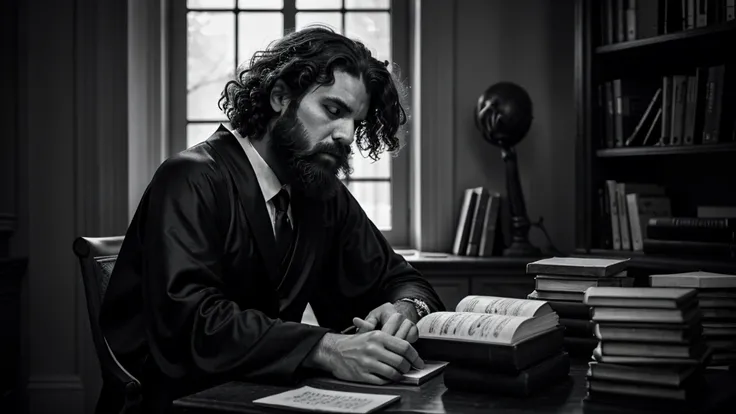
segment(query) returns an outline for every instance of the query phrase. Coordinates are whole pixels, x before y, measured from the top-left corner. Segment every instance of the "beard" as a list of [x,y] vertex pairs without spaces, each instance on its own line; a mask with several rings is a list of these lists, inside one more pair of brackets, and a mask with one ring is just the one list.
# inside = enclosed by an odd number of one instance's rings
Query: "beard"
[[270,130],[270,148],[283,164],[293,189],[302,193],[307,197],[312,199],[325,200],[333,198],[342,184],[338,177],[340,173],[348,176],[351,172],[349,161],[351,153],[350,147],[345,145],[336,143],[320,142],[311,148],[307,130],[298,118],[296,111],[297,105],[289,105],[285,113],[276,120]]

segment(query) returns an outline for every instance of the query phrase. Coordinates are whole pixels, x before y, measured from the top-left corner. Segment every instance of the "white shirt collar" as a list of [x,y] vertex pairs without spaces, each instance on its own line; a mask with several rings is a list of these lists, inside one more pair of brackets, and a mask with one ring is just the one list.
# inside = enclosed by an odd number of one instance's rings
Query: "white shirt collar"
[[231,131],[241,145],[252,166],[265,201],[268,202],[284,187],[289,191],[289,185],[282,185],[280,181],[270,167],[253,146],[249,139],[240,135],[237,130],[233,129]]

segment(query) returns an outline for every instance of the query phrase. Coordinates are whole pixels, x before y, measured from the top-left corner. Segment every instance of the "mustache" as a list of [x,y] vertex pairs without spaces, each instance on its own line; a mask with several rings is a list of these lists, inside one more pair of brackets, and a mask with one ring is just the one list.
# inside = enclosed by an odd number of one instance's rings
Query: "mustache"
[[321,153],[326,154],[332,155],[338,159],[346,159],[352,154],[352,150],[350,146],[341,144],[330,144],[322,142],[316,145],[310,152],[313,155]]

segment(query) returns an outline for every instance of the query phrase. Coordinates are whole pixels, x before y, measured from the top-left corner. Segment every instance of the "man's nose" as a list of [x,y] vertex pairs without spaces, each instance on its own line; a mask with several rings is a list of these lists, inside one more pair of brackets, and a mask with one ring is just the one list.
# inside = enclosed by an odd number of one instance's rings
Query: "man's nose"
[[355,139],[354,134],[355,134],[354,121],[351,119],[343,119],[333,132],[332,137],[333,140],[345,146],[349,146],[353,143]]

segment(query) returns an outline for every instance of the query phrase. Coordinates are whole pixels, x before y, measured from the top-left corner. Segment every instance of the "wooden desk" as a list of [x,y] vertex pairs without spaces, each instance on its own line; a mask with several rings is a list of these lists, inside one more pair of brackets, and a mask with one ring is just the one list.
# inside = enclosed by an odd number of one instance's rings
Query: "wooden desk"
[[[372,393],[398,394],[402,397],[400,402],[391,405],[379,412],[396,413],[519,413],[523,412],[546,413],[562,413],[571,414],[584,412],[582,401],[586,394],[585,379],[588,364],[580,359],[572,364],[570,377],[529,398],[519,398],[446,390],[441,375],[419,387],[405,386],[390,386],[382,387],[339,384],[319,379],[309,379],[302,384],[324,389]],[[231,382],[183,398],[174,402],[174,413],[278,413],[284,411],[253,405],[253,400],[295,388],[291,387],[252,384],[240,382]],[[724,396],[730,397],[728,403],[733,404],[736,396],[728,395],[729,390],[736,390],[736,373],[723,371],[715,371],[708,374],[709,382],[717,385],[720,392],[718,400],[723,401]],[[631,411],[621,410],[623,414]]]

